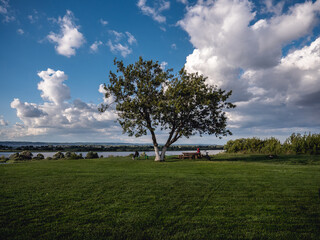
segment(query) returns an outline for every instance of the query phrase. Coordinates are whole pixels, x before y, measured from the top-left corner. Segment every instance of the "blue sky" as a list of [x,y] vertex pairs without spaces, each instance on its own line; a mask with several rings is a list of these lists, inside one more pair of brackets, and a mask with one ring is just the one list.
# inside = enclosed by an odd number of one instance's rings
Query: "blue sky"
[[[108,72],[113,69],[113,58],[123,59],[126,64],[135,62],[140,57],[159,61],[165,67],[173,68],[176,72],[185,65],[188,71],[201,73],[208,76],[208,83],[233,91],[232,100],[238,107],[228,113],[230,129],[235,135],[220,140],[212,136],[195,136],[188,139],[181,139],[179,143],[225,143],[228,139],[255,136],[263,138],[275,136],[283,140],[293,132],[319,132],[320,114],[320,50],[319,23],[320,1],[262,1],[224,0],[210,1],[164,0],[74,1],[70,0],[58,1],[26,1],[0,0],[0,90],[0,140],[55,141],[133,142],[146,143],[150,142],[150,135],[137,140],[123,135],[119,125],[115,123],[116,115],[111,111],[101,114],[97,112],[98,105],[109,100],[104,98],[99,84],[108,83]],[[160,143],[167,134],[159,132]]]

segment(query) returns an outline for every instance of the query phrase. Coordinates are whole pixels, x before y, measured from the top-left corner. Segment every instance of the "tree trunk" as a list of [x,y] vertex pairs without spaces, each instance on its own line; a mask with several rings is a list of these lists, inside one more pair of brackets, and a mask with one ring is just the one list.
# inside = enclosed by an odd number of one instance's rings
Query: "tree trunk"
[[159,147],[158,146],[154,146],[155,154],[155,161],[162,161],[159,153]]
[[164,146],[161,152],[160,160],[161,159],[160,161],[165,161],[165,160],[164,157],[165,159],[165,154],[167,150],[167,148],[168,147]]

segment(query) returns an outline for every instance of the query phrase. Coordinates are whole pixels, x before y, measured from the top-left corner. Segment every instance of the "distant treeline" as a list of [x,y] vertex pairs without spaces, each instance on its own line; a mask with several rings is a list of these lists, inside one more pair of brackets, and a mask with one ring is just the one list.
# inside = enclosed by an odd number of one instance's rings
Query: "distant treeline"
[[263,140],[258,138],[244,138],[233,140],[228,141],[224,148],[227,153],[250,153],[273,154],[320,154],[320,134],[310,134],[312,133],[302,135],[293,133],[290,137],[287,138],[283,144],[277,139],[273,137],[269,138]]
[[[152,151],[154,150],[154,147],[150,145],[126,145],[112,146],[94,145],[79,145],[53,146],[47,145],[49,146],[22,146],[16,147],[0,145],[0,151],[22,151],[45,152],[55,152],[59,151],[68,152],[87,152],[91,151],[100,152],[117,152]],[[223,145],[178,145],[174,146],[170,146],[169,150],[171,151],[194,150],[198,149],[197,148],[209,150],[219,150],[223,149]]]

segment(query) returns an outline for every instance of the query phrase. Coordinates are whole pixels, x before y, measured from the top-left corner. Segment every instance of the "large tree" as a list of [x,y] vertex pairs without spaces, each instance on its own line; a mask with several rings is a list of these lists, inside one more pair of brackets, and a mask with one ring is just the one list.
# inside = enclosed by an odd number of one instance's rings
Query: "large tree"
[[[155,161],[163,161],[165,156],[166,150],[175,142],[182,137],[188,138],[193,135],[213,134],[220,137],[225,136],[232,133],[225,128],[227,119],[224,110],[236,107],[232,103],[227,101],[231,94],[231,91],[227,92],[206,83],[206,77],[197,73],[187,73],[183,67],[178,74],[172,75],[172,69],[164,70],[158,62],[143,60],[141,56],[135,64],[124,65],[123,61],[114,60],[114,63],[117,68],[116,73],[110,71],[110,84],[104,86],[106,98],[113,96],[118,116],[118,120],[124,132],[131,136],[139,137],[143,135],[151,134],[155,152]],[[157,130],[165,130],[168,134],[168,138],[162,147],[161,154],[156,134]],[[102,112],[108,109],[109,105],[103,105],[98,109]]]

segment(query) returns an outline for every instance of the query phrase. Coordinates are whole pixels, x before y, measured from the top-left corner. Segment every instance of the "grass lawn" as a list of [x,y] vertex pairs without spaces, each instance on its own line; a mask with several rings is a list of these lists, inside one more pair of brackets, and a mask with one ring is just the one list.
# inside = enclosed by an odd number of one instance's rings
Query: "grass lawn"
[[211,161],[179,160],[172,158],[163,163],[157,163],[150,160],[134,160],[124,157],[90,160],[70,160],[34,161],[26,163],[0,165],[0,239],[213,239],[320,239],[320,156],[284,156],[270,160],[263,156],[221,154]]

